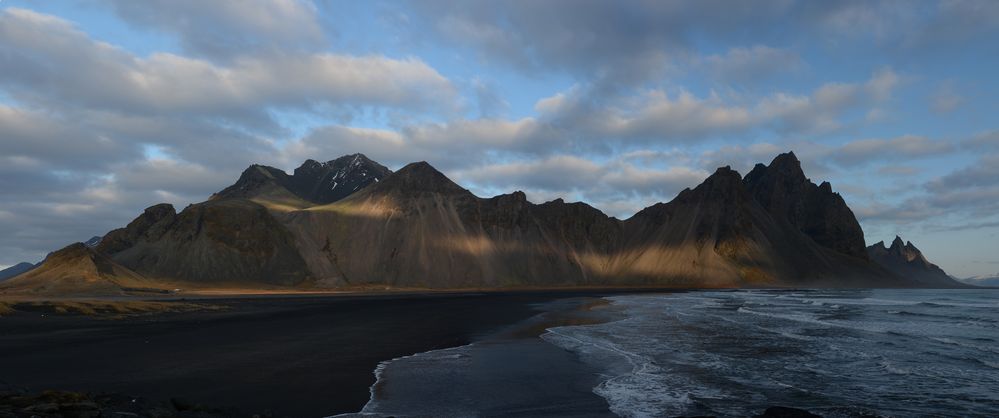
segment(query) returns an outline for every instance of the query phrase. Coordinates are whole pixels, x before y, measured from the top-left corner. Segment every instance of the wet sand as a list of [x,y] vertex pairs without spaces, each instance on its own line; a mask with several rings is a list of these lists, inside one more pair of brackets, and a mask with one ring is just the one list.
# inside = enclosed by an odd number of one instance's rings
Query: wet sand
[[467,345],[421,353],[387,362],[380,366],[379,379],[374,388],[374,399],[363,409],[367,416],[463,416],[496,417],[513,416],[614,417],[606,400],[592,392],[601,378],[598,370],[580,361],[575,354],[544,341],[538,336],[551,327],[601,322],[608,317],[592,310],[607,300],[583,297],[557,300],[544,305],[545,313],[517,323]]
[[[172,398],[250,412],[270,411],[278,416],[314,417],[358,411],[367,403],[377,363],[392,358],[479,341],[540,313],[538,305],[558,299],[578,297],[578,293],[543,292],[539,293],[294,297],[262,297],[197,301],[227,306],[224,311],[167,313],[112,320],[85,316],[21,312],[0,318],[0,381],[32,390],[53,389],[98,392],[113,392],[164,400]],[[544,347],[544,354],[550,357],[569,354]],[[504,361],[515,362],[517,357],[507,356]]]

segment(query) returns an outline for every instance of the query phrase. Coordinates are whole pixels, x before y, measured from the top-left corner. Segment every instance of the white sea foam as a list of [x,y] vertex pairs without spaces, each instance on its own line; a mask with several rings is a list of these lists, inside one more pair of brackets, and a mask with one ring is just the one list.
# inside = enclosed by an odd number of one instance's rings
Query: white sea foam
[[[594,393],[603,397],[608,401],[611,411],[620,416],[627,417],[653,417],[682,415],[693,402],[692,396],[707,398],[712,397],[719,398],[724,396],[720,392],[699,386],[681,376],[673,375],[658,365],[650,358],[636,352],[629,351],[605,339],[593,338],[589,334],[572,332],[573,327],[556,327],[543,334],[542,338],[556,345],[576,352],[592,361],[600,362],[606,365],[616,357],[620,364],[608,368],[615,370],[594,389]],[[617,322],[616,326],[627,326],[627,323]],[[628,364],[623,368],[621,363]]]
[[[702,292],[694,294],[620,296],[612,298],[626,319],[614,323],[553,328],[543,338],[580,356],[583,361],[605,369],[605,379],[593,391],[606,398],[615,414],[638,417],[700,414],[726,416],[748,416],[774,405],[801,406],[828,416],[875,411],[883,415],[944,415],[961,410],[963,414],[999,416],[999,395],[990,390],[999,380],[999,363],[986,341],[999,341],[999,331],[994,326],[999,312],[966,309],[992,304],[979,295],[953,292],[952,300],[940,299],[940,291],[833,290],[793,293],[760,291],[744,292]],[[909,399],[933,394],[933,402],[889,402],[888,399]],[[848,410],[822,410],[821,405],[851,405]],[[899,306],[914,315],[899,315]],[[818,404],[797,405],[804,399]]]

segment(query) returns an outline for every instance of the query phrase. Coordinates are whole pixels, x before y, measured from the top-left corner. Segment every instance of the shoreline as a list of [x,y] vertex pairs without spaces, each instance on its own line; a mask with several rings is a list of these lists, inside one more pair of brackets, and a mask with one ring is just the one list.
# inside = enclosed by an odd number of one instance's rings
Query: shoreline
[[262,298],[401,298],[431,296],[509,295],[551,294],[556,293],[570,295],[668,293],[699,291],[767,291],[869,290],[882,289],[890,290],[963,289],[999,289],[994,287],[968,285],[960,287],[804,287],[782,286],[740,287],[685,287],[637,285],[610,286],[605,285],[581,286],[521,287],[486,288],[409,288],[375,287],[327,289],[305,288],[259,288],[213,287],[182,289],[128,290],[121,294],[87,294],[49,295],[7,291],[0,288],[0,306],[20,303],[43,302],[59,303],[64,302],[108,302],[133,301],[166,302],[212,300],[232,300]]
[[[615,320],[604,309],[612,303],[598,294],[557,299],[542,304],[540,313],[504,327],[468,344],[416,353],[381,362],[375,370],[376,382],[371,387],[371,398],[364,408],[356,412],[333,415],[337,418],[405,415],[426,416],[506,415],[571,416],[614,417],[606,400],[592,391],[600,381],[599,370],[581,361],[576,354],[541,338],[550,328],[573,325],[595,324]],[[494,396],[496,392],[505,394],[501,399]]]
[[273,411],[276,416],[325,416],[359,411],[370,398],[369,388],[375,383],[373,372],[380,362],[406,355],[468,344],[509,329],[542,313],[538,306],[582,295],[578,292],[534,292],[379,294],[323,296],[273,295],[242,298],[204,298],[197,302],[226,305],[225,310],[143,314],[110,321],[79,315],[43,315],[21,312],[0,318],[6,332],[0,336],[0,365],[7,383],[33,391],[52,389],[97,393],[101,392],[124,393],[154,400],[185,399],[219,408],[235,407],[244,411]]

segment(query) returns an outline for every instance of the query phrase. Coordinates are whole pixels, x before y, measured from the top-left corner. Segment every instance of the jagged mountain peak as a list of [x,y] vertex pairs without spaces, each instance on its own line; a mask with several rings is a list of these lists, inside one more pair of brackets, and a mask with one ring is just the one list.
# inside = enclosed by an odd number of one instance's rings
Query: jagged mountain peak
[[295,173],[299,172],[313,170],[321,169],[324,164],[317,161],[313,159],[306,159],[299,167],[294,170]]
[[928,264],[930,263],[926,260],[922,253],[911,241],[907,241],[896,235],[890,247],[885,248],[882,243],[881,249],[894,256],[899,258],[904,259],[908,262],[919,260]]
[[494,200],[500,202],[515,202],[521,204],[528,203],[526,195],[523,191],[518,190],[510,193],[497,195],[489,199]]
[[800,161],[797,157],[793,150],[789,150],[788,152],[782,153],[777,155],[772,161],[771,166],[775,163],[788,163],[798,165],[800,166]]
[[381,166],[378,163],[372,160],[365,155],[360,153],[355,153],[341,156],[335,159],[324,162],[320,162],[313,159],[306,159],[294,172],[296,173],[327,169],[335,167],[355,167],[364,164]]
[[810,183],[802,168],[800,161],[792,151],[777,155],[771,162],[768,167],[768,172],[786,182],[795,183]]
[[377,182],[391,174],[391,170],[359,153],[354,153],[324,162],[311,159],[306,160],[289,175],[282,170],[264,165],[254,164],[246,169],[235,184],[214,195],[213,199],[237,198],[252,199],[262,196],[270,196],[281,195],[304,200],[303,205],[309,202],[316,204],[326,204],[340,200],[369,185]]
[[897,234],[888,248],[883,240],[865,249],[872,260],[892,272],[900,276],[916,280],[928,285],[952,287],[958,284],[938,266],[930,262],[918,248],[910,241],[905,241]]
[[371,193],[400,192],[405,194],[422,193],[463,194],[472,195],[469,191],[461,187],[441,172],[425,161],[419,161],[407,165],[387,177],[375,187],[371,189]]
[[252,164],[242,172],[236,183],[212,195],[212,199],[239,198],[251,198],[262,193],[269,187],[284,187],[288,180],[289,176],[282,170],[272,167],[256,164]]
[[321,204],[331,203],[342,199],[371,184],[376,183],[391,174],[391,170],[359,153],[346,155],[323,163],[311,159],[307,160],[298,168],[294,172],[287,183],[287,188],[300,197],[308,201]]
[[784,168],[801,170],[801,162],[797,157],[794,152],[789,150],[788,152],[783,153],[779,154],[773,158],[769,166],[779,168]]
[[708,177],[700,184],[692,189],[684,189],[673,201],[685,201],[693,199],[702,199],[707,198],[712,200],[736,202],[743,201],[748,198],[748,195],[740,174],[729,166],[718,167],[715,172]]
[[731,166],[724,166],[722,167],[718,167],[715,172],[706,179],[705,182],[712,182],[719,181],[730,182],[736,178],[741,184],[742,177],[737,171],[731,168]]
[[891,247],[894,248],[898,247],[899,248],[905,247],[905,242],[900,236],[896,235],[892,243]]
[[796,155],[791,151],[775,157],[768,166],[758,165],[742,180],[757,201],[777,220],[785,220],[819,244],[844,254],[863,259],[868,257],[861,227],[855,216],[838,193],[833,192],[831,184],[825,182],[817,186],[807,178]]

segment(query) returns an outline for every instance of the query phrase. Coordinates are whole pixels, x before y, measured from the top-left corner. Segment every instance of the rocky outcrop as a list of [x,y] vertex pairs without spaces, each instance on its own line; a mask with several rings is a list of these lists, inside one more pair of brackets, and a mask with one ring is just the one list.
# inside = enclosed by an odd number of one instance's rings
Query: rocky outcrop
[[817,186],[806,177],[797,158],[791,151],[777,156],[768,167],[758,163],[751,172],[746,175],[744,182],[757,201],[779,222],[786,221],[821,245],[847,255],[863,259],[867,259],[863,232],[856,218],[839,194],[833,192],[829,183],[825,182]]
[[935,287],[959,287],[963,284],[953,279],[940,268],[926,259],[920,250],[910,242],[904,242],[900,237],[896,236],[890,247],[886,247],[884,241],[879,242],[867,248],[867,252],[872,260],[886,269],[901,277],[913,281],[922,286]]

